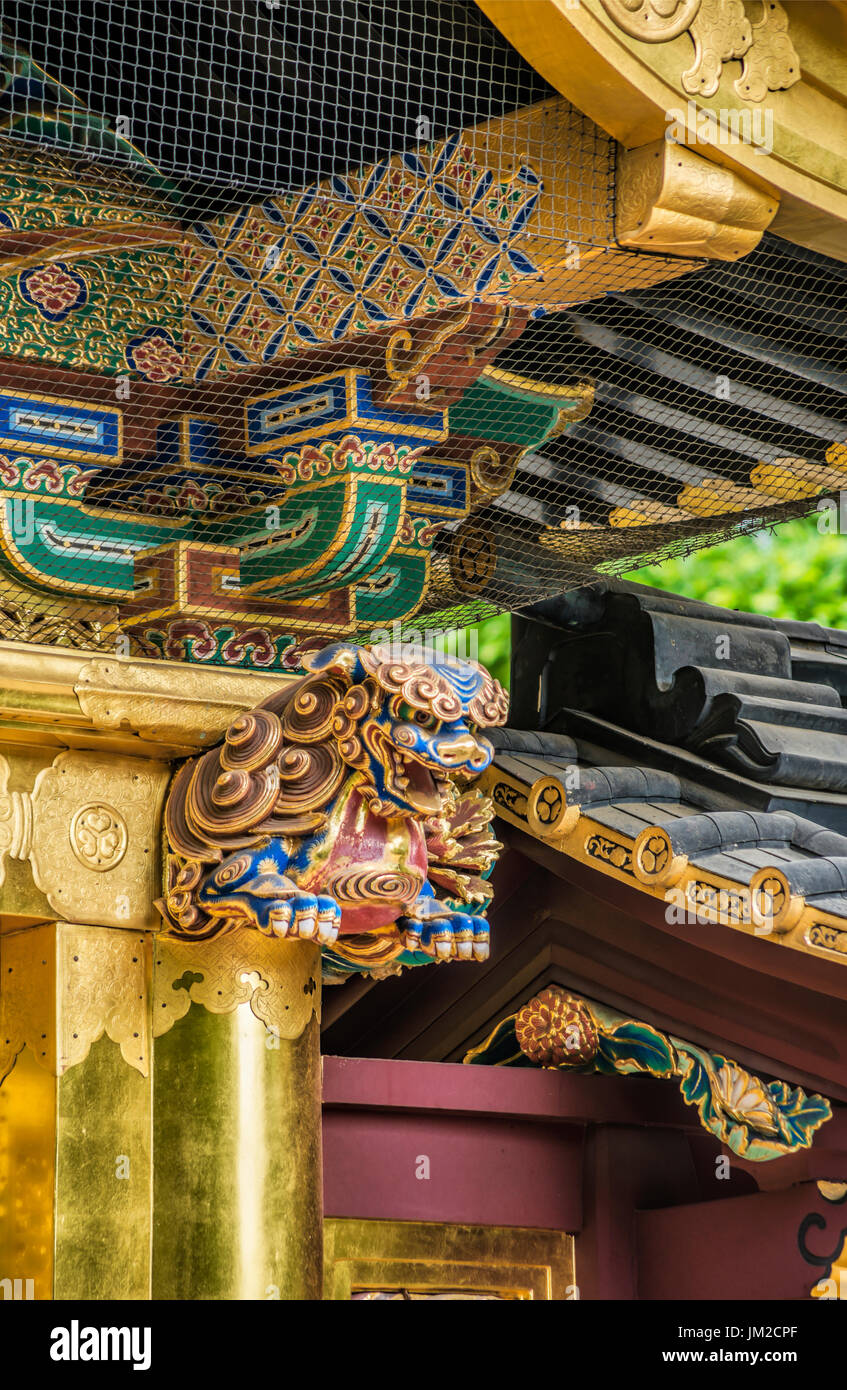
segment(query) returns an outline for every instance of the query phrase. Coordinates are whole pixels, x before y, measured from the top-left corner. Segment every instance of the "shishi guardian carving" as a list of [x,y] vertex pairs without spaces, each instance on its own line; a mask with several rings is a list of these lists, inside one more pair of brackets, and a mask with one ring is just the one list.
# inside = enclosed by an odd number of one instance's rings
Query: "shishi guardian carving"
[[505,723],[508,697],[479,664],[425,653],[422,661],[395,661],[389,647],[366,648],[340,642],[303,659],[309,674],[233,722],[220,746],[183,765],[169,795],[165,819],[168,842],[167,889],[159,907],[172,934],[202,940],[238,925],[250,925],[267,935],[317,940],[323,948],[325,978],[335,980],[361,970],[379,976],[433,960],[487,958],[490,938],[485,912],[492,893],[487,878],[500,847],[491,834],[492,803],[466,784],[489,766],[494,750],[480,730]]

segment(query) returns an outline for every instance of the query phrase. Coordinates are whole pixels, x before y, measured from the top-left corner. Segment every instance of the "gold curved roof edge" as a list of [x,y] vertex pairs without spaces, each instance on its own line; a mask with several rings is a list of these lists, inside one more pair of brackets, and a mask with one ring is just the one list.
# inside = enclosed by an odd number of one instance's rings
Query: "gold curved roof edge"
[[[496,816],[573,860],[672,908],[677,922],[693,921],[702,926],[720,925],[778,946],[824,959],[836,966],[847,966],[847,918],[793,893],[775,856],[747,882],[731,878],[699,863],[702,855],[675,855],[670,850],[668,838],[658,826],[651,827],[636,837],[608,827],[602,819],[560,797],[560,815],[551,819],[544,795],[555,778],[522,775],[498,756],[477,784],[494,801]],[[659,839],[668,840],[667,853],[661,858],[657,852]]]
[[[847,257],[847,8],[841,0],[790,0],[764,5],[762,0],[745,0],[743,16],[725,0],[707,7],[698,0],[679,0],[672,10],[648,0],[476,0],[481,9],[540,75],[629,150],[665,138],[671,120],[678,123],[678,139],[712,162],[734,170],[766,194],[780,197],[780,206],[770,230],[786,239],[844,261]],[[721,57],[744,50],[741,60]]]

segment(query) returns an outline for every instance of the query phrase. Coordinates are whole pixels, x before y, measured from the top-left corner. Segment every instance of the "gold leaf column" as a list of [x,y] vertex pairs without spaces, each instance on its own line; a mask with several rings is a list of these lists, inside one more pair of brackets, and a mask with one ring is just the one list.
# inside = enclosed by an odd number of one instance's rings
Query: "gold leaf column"
[[186,943],[158,937],[154,958],[153,1025],[155,1030],[153,1296],[158,1299],[317,1299],[322,1292],[322,1195],[319,1020],[320,1000],[320,953],[317,944],[264,938],[243,927],[206,942]]
[[175,763],[213,743],[240,708],[250,708],[286,683],[284,677],[212,670],[195,673],[176,664],[0,643],[0,1279],[20,1280],[36,1299],[320,1298],[322,1285],[322,1202],[319,1029],[320,989],[319,948],[311,942],[274,940],[241,928],[206,943],[165,938],[155,901],[162,891],[161,806]]
[[36,1299],[147,1298],[150,1292],[149,1248],[151,1224],[151,1109],[149,991],[152,934],[59,922],[0,934],[0,1261],[2,1277],[32,1281]]

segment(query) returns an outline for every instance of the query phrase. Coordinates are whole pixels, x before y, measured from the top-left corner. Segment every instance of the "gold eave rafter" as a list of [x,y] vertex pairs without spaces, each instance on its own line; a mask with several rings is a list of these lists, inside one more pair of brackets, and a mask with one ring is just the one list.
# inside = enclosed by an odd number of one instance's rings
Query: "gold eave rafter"
[[[788,36],[799,58],[800,77],[786,89],[768,90],[764,101],[744,101],[733,86],[742,71],[741,61],[724,61],[714,95],[693,95],[683,87],[682,75],[691,68],[695,50],[688,28],[675,33],[657,12],[655,28],[671,30],[671,38],[650,42],[626,32],[619,18],[625,14],[619,0],[581,0],[576,6],[565,0],[476,0],[482,10],[512,44],[551,85],[630,150],[665,137],[670,109],[718,115],[771,111],[773,124],[772,150],[736,138],[704,143],[689,126],[687,142],[713,162],[736,171],[765,193],[780,197],[780,207],[771,229],[790,240],[844,260],[847,256],[844,236],[847,209],[847,7],[833,0],[810,3],[782,0]],[[720,26],[722,16],[714,7],[701,15],[701,24]],[[758,2],[744,7],[754,25],[764,9]],[[651,8],[653,0],[643,0],[641,10]]]
[[[682,854],[672,860],[663,876],[649,875],[643,868],[642,847],[650,830],[634,838],[584,813],[577,804],[569,804],[555,826],[545,830],[534,813],[539,794],[551,779],[542,777],[532,782],[523,782],[494,764],[481,776],[478,785],[493,801],[497,816],[565,856],[666,905],[683,905],[705,932],[712,923],[762,939],[764,945],[775,944],[847,966],[847,919],[822,910],[790,891],[782,879],[779,862],[758,871],[749,884],[734,880],[702,867]],[[757,916],[753,895],[769,876],[785,889],[783,905],[767,923]]]

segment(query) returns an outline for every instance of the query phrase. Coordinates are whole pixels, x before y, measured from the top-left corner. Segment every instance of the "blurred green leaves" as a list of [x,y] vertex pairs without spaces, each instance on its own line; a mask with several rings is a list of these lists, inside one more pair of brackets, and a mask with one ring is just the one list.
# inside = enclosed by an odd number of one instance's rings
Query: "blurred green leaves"
[[[511,614],[502,613],[469,626],[465,631],[469,634],[475,633],[478,646],[478,659],[505,688],[509,689],[511,640],[510,636]],[[469,644],[466,650],[472,653],[473,649]]]
[[[847,628],[847,535],[818,530],[819,515],[788,522],[708,549],[625,574],[626,579],[731,609],[740,609],[772,617],[816,621],[825,626]],[[481,621],[467,630],[477,632],[480,662],[508,689],[510,652],[510,614],[502,614]]]
[[772,530],[739,537],[725,544],[626,574],[627,579],[728,608],[746,610],[772,617],[816,621],[829,627],[847,627],[847,535],[819,532],[817,516],[780,524]]

